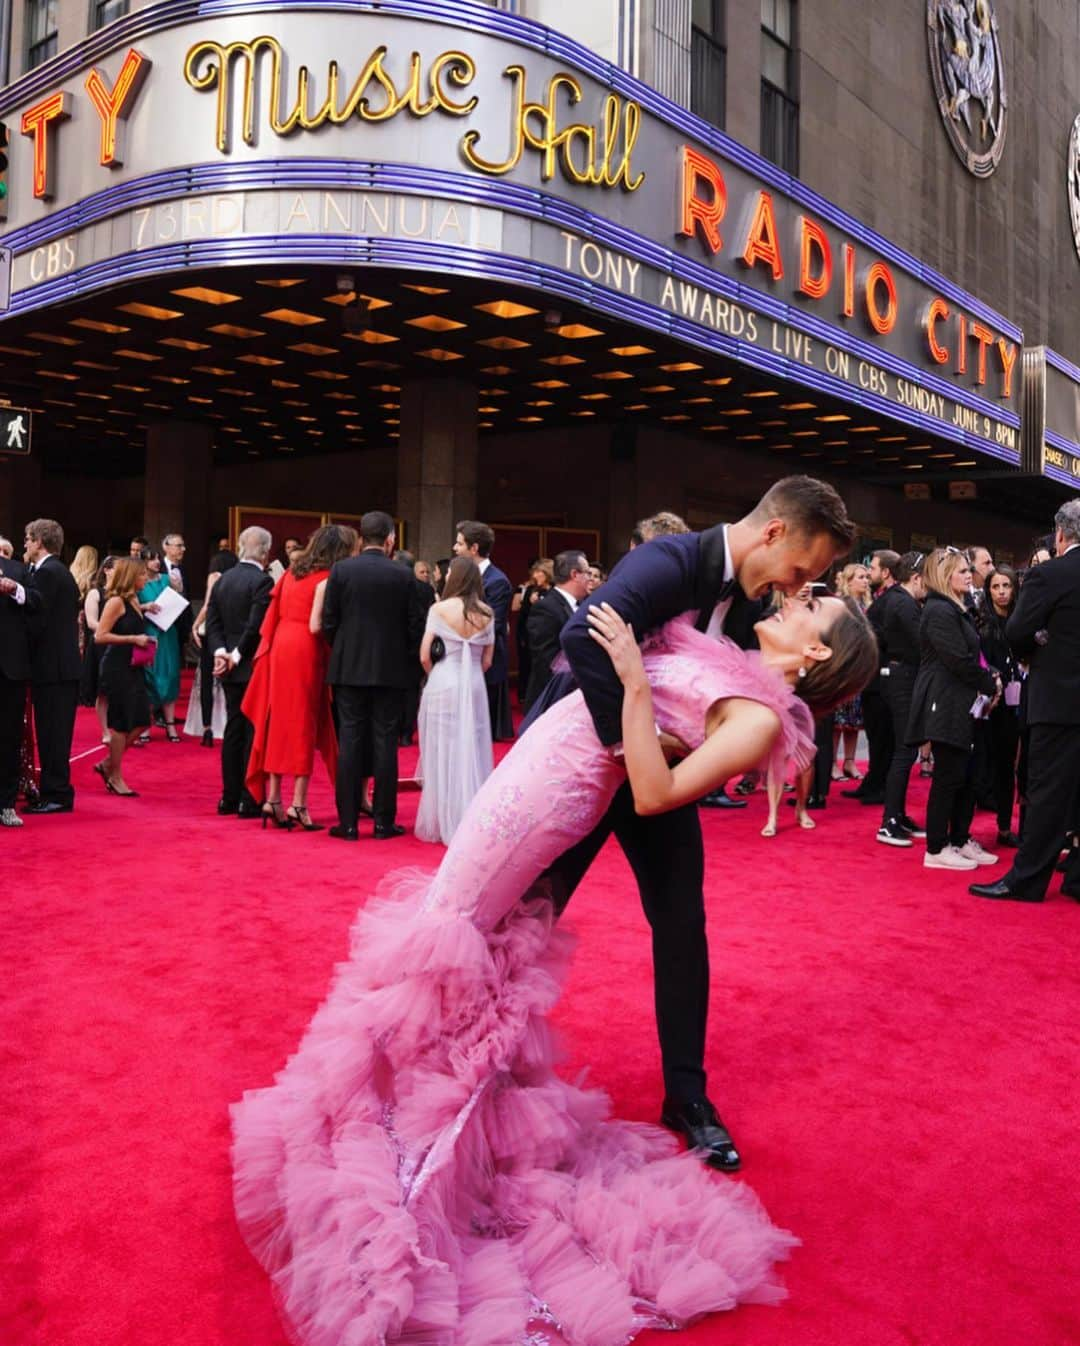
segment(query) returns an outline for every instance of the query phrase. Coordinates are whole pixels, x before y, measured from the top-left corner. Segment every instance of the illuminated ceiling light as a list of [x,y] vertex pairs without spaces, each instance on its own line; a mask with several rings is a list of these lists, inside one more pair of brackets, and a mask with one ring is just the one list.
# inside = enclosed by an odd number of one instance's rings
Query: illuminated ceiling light
[[52,378],[67,381],[78,381],[78,376],[73,374],[43,369],[34,370],[39,377]]
[[167,404],[163,404],[148,402],[144,405],[148,408],[167,412],[173,409]]
[[76,346],[81,344],[81,340],[76,338],[40,332],[32,332],[28,334],[31,339],[42,341],[58,345],[67,346]]
[[830,441],[823,441],[823,447],[847,447],[847,440],[832,440]]
[[536,314],[540,310],[504,299],[483,304],[473,305],[476,310],[484,312],[501,319],[513,319]]
[[183,312],[158,306],[133,301],[117,306],[118,311],[159,321],[170,321],[184,316]]
[[924,464],[920,463],[910,463],[902,465],[902,470],[910,471],[917,470],[924,470]]
[[786,426],[787,422],[781,419],[773,420],[764,421],[757,423],[763,428],[781,428]]
[[120,334],[130,330],[128,326],[87,318],[70,319],[69,325],[75,326],[89,330],[112,334]]
[[553,379],[549,380],[534,381],[532,386],[544,389],[565,388],[571,386],[565,381]]
[[390,401],[391,402],[379,403],[380,409],[387,410],[395,410],[399,409],[400,405],[398,402]]
[[722,410],[719,414],[730,417],[747,416],[752,414],[750,409],[744,408],[733,408]]
[[[916,444],[908,446],[907,451],[929,450],[933,446],[927,442],[923,444]],[[878,442],[884,442],[883,440]]]
[[943,452],[929,455],[932,460],[945,460],[953,458],[954,454],[950,452]]
[[213,366],[193,366],[193,372],[203,373],[209,375],[217,377],[234,377],[235,371],[230,369]]
[[516,419],[522,423],[542,423],[544,417],[540,416],[526,415],[528,416],[520,416]]
[[595,373],[593,377],[598,380],[622,380],[631,379],[635,376],[628,371],[618,370]]
[[401,391],[400,385],[394,385],[385,383],[372,386],[372,391],[384,393],[396,393]]
[[272,379],[271,382],[271,387],[282,389],[294,389],[299,387],[298,383],[284,380]]
[[497,336],[478,340],[476,344],[500,350],[516,350],[528,347],[530,342],[507,336]]
[[364,307],[370,312],[379,309],[392,306],[391,301],[361,293],[351,292],[337,293],[323,297],[323,302],[334,304],[338,306],[345,307],[357,302],[358,307]]
[[234,387],[224,387],[221,392],[226,395],[245,398],[255,396],[250,390]]
[[297,310],[286,308],[282,308],[262,313],[262,317],[288,325],[301,327],[320,324],[325,321],[324,317],[308,314]]
[[879,431],[880,427],[876,425],[865,425],[863,426],[850,426],[848,430],[848,434],[853,434],[870,433]]
[[819,436],[820,431],[809,429],[792,432],[794,437],[815,437]]
[[386,344],[397,342],[399,338],[393,335],[379,332],[369,329],[357,333],[347,332],[342,334],[345,339],[361,342],[365,344]]
[[765,440],[763,435],[754,433],[737,436],[737,440],[741,442],[761,441]]
[[332,381],[344,381],[350,377],[346,374],[328,370],[316,370],[307,372],[309,377]]
[[447,294],[449,290],[445,288],[427,286],[409,283],[402,283],[402,287],[416,292],[431,296]]
[[301,278],[268,278],[255,281],[260,286],[268,288],[288,288],[303,284],[304,280]]
[[435,314],[428,314],[406,320],[407,324],[429,331],[444,332],[463,328],[467,325],[460,321],[448,318]]
[[836,413],[837,414],[822,415],[815,418],[818,422],[826,423],[843,422],[850,421],[851,418],[846,414]]
[[593,393],[581,394],[581,400],[610,400],[611,396],[610,394],[602,392],[591,392]]
[[242,296],[202,286],[193,286],[170,291],[175,295],[179,297],[189,298],[199,302],[217,306],[239,301]]
[[337,355],[341,353],[339,349],[311,343],[297,343],[289,346],[288,349],[300,353],[316,356]]
[[390,425],[399,425],[401,421],[397,418],[392,418],[388,417],[383,419],[385,424]]
[[307,401],[292,399],[287,399],[283,401],[283,405],[294,407],[306,407],[309,405]]
[[349,393],[338,391],[329,391],[324,396],[329,400],[356,400],[357,396],[355,393]]
[[796,402],[782,405],[781,409],[787,411],[812,410],[816,410],[816,404],[808,402]]
[[479,390],[482,395],[486,397],[508,396],[508,390],[505,389],[492,387]]
[[964,460],[962,461],[957,461],[951,465],[958,468],[965,467],[972,467],[977,465],[976,460]]
[[0,352],[17,356],[24,356],[32,358],[36,358],[40,356],[41,352],[33,350],[4,345],[0,345]]
[[210,349],[209,344],[196,341],[173,337],[160,339],[158,343],[172,347],[193,352]]
[[499,407],[491,405],[484,405],[477,408],[478,412],[484,414],[496,414],[500,411]]
[[692,420],[688,414],[682,413],[680,414],[672,414],[661,417],[662,421],[679,422]]
[[573,417],[593,417],[597,414],[591,409],[584,410],[576,410],[570,413]]
[[681,362],[660,365],[659,368],[664,372],[683,372],[699,370],[703,367],[699,364],[691,361],[685,361]]
[[747,392],[745,396],[749,399],[771,398],[780,395],[774,390],[759,390]]
[[653,349],[642,345],[632,345],[614,348],[611,348],[611,353],[621,358],[630,358],[655,353]]
[[194,395],[188,395],[187,400],[192,403],[208,405],[212,404],[212,399]]
[[109,401],[110,397],[106,394],[94,393],[86,391],[78,391],[74,396],[88,399]]
[[174,385],[185,385],[191,382],[189,379],[177,376],[155,375],[151,378],[155,381],[163,382]]
[[805,451],[800,454],[800,457],[810,459],[823,457],[821,450],[815,450],[813,451]]
[[577,365],[585,362],[583,358],[567,354],[546,357],[542,357],[541,362],[557,366]]
[[357,368],[368,368],[388,371],[397,370],[401,367],[399,363],[381,360],[371,359],[357,361]]
[[709,379],[702,381],[708,386],[728,386],[732,381],[732,376],[725,376],[716,378]]
[[698,397],[683,399],[683,405],[692,405],[711,404],[714,400],[713,398],[706,396]]
[[266,335],[265,331],[229,324],[224,323],[210,326],[207,330],[220,335],[242,339],[248,339]]
[[482,367],[481,372],[498,377],[504,376],[513,372],[511,366],[501,365],[494,365],[490,366]]
[[464,358],[461,353],[441,348],[429,348],[428,350],[418,351],[416,353],[419,357],[430,359],[437,362],[446,362]]
[[244,354],[237,357],[238,361],[264,367],[278,366],[284,363],[283,359],[255,354]]
[[493,428],[493,422],[486,421],[478,423],[478,428],[482,429],[486,429]]
[[583,324],[566,324],[551,329],[553,334],[570,340],[578,340],[603,335],[601,329],[595,329]]
[[[878,444],[897,443],[904,443],[907,436],[887,436],[879,437]],[[911,446],[915,448],[921,448],[930,447],[927,445],[922,446]]]
[[317,418],[310,416],[297,416],[296,420],[303,423],[314,423]]
[[624,410],[634,412],[648,409],[649,404],[645,403],[627,405]]
[[665,393],[674,391],[674,386],[663,384],[642,388],[642,393],[653,394]]
[[148,386],[136,385],[130,385],[123,383],[116,383],[114,387],[121,390],[139,393],[145,393],[150,391]]
[[883,457],[877,460],[881,463],[892,463],[899,462],[900,460],[899,456],[894,456],[890,457]]
[[540,399],[538,400],[528,401],[526,405],[534,407],[544,407],[553,406],[554,404],[550,399]]
[[98,371],[111,372],[115,372],[118,368],[117,366],[85,360],[77,360],[73,362],[74,366]]
[[136,351],[129,348],[118,348],[113,351],[113,355],[141,361],[152,362],[160,361],[163,357],[159,355],[150,353]]

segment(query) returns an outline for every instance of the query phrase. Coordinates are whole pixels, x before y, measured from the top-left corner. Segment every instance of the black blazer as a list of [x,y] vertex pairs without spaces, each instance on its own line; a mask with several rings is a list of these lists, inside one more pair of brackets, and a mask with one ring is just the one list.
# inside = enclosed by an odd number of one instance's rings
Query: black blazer
[[574,611],[560,589],[555,588],[538,599],[529,612],[527,629],[531,663],[524,707],[527,711],[540,695],[549,680],[553,661],[561,651],[559,636]]
[[27,576],[25,587],[36,594],[35,608],[30,619],[31,651],[31,680],[36,684],[55,684],[80,680],[82,666],[78,641],[78,622],[81,603],[78,587],[66,566],[56,556],[47,556]]
[[1080,724],[1080,546],[1063,555],[1029,570],[1020,589],[1016,607],[1007,624],[1006,633],[1015,657],[1029,661],[1030,671],[1027,686],[1027,724]]
[[322,632],[332,646],[327,681],[344,686],[407,688],[412,680],[429,605],[421,599],[420,587],[407,567],[388,558],[381,549],[372,548],[334,565],[326,584],[322,620]]
[[26,682],[31,676],[30,620],[39,601],[38,594],[28,588],[25,568],[21,562],[0,557],[0,575],[22,585],[26,593],[26,602],[20,606],[12,596],[0,595],[0,676],[14,682]]
[[920,626],[920,666],[916,676],[906,737],[909,746],[931,740],[970,750],[974,742],[974,719],[969,712],[978,693],[993,695],[997,688],[993,675],[979,664],[979,636],[972,615],[950,599],[932,591],[926,600]]
[[206,643],[210,653],[223,648],[228,654],[237,649],[241,657],[239,663],[224,675],[225,680],[236,683],[247,683],[251,677],[253,657],[260,643],[260,628],[269,604],[274,582],[269,573],[256,564],[241,563],[221,575],[211,591],[206,620]]
[[508,625],[513,588],[506,574],[492,563],[485,570],[483,576],[483,589],[484,601],[493,610],[495,636],[493,657],[491,666],[485,675],[486,682],[490,685],[496,685],[507,680],[508,674]]

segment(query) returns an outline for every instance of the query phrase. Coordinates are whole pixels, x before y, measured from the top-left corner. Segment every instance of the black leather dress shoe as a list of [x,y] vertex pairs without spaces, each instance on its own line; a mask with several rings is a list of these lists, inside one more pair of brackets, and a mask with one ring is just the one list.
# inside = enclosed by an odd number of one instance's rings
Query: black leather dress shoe
[[[826,807],[827,801],[825,796],[811,795],[807,798],[806,805],[807,810],[822,810]],[[794,798],[787,798],[786,804],[792,807],[796,807],[798,801]]]
[[735,800],[722,788],[703,797],[699,802],[699,807],[710,808],[741,809],[747,807],[747,801],[743,799]]
[[741,1158],[730,1135],[709,1100],[704,1098],[681,1104],[665,1099],[661,1115],[661,1124],[685,1137],[689,1145],[708,1166],[727,1172],[735,1172],[741,1168]]
[[260,804],[242,802],[238,807],[236,811],[240,818],[249,819],[260,819],[263,817],[262,808]]
[[61,813],[69,813],[73,811],[73,804],[63,804],[56,801],[40,800],[26,806],[24,810],[24,815],[41,815]]
[[1043,897],[1023,894],[1013,891],[1003,879],[993,883],[969,885],[969,892],[973,895],[985,898],[1009,900],[1034,903],[1044,901]]
[[359,839],[358,830],[354,827],[344,827],[340,825],[333,825],[328,830],[328,835],[333,838],[356,843]]
[[217,813],[221,816],[238,814],[239,809],[239,805],[228,801],[223,798],[217,803]]
[[377,840],[381,840],[390,839],[404,835],[406,830],[403,826],[394,824],[385,826],[375,825],[373,836]]

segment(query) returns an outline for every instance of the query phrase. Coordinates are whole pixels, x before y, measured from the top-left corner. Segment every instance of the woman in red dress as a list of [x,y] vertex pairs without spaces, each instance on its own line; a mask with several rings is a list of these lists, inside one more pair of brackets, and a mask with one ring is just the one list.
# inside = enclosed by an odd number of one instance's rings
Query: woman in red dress
[[[255,798],[264,797],[263,820],[288,828],[295,824],[308,831],[321,829],[310,817],[306,799],[317,746],[333,782],[336,772],[337,751],[326,672],[329,650],[321,634],[321,612],[326,581],[332,564],[353,554],[359,542],[355,529],[329,524],[314,531],[306,547],[293,558],[290,568],[275,586],[261,629],[261,641],[241,710],[254,725],[254,739],[247,772],[247,784]],[[292,805],[286,811],[281,798],[282,776],[294,776]]]

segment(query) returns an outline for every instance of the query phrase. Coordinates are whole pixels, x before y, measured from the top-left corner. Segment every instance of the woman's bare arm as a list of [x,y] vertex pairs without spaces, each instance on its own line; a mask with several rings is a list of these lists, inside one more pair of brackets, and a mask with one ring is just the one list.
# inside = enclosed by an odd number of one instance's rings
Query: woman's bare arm
[[309,622],[309,629],[312,634],[318,636],[322,634],[322,617],[327,580],[323,579],[316,587]]

